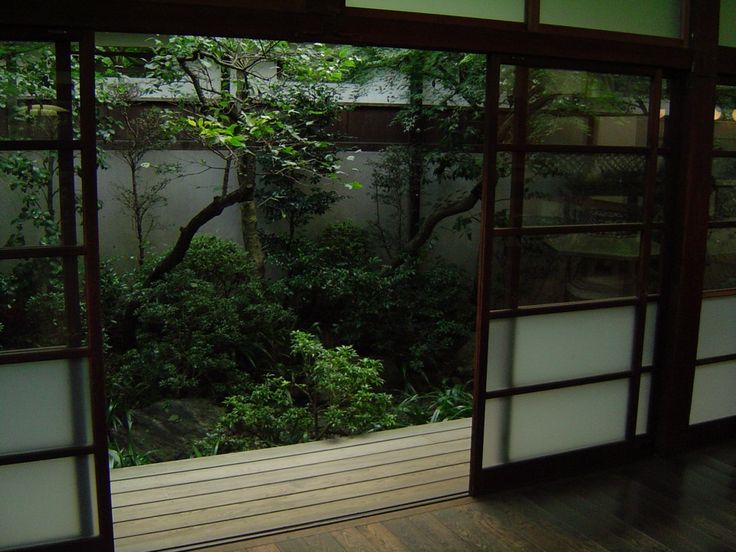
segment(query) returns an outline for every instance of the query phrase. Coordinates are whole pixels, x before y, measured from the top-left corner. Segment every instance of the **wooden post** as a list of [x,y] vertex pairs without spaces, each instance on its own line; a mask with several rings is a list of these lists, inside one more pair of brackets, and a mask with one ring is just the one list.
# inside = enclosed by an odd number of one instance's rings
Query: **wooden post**
[[693,63],[686,77],[675,82],[671,101],[676,132],[671,157],[675,179],[666,207],[666,235],[664,249],[663,281],[657,335],[653,389],[654,397],[651,425],[657,449],[661,452],[675,452],[685,446],[688,427],[696,358],[706,250],[709,197],[711,188],[711,160],[713,144],[713,114],[716,82],[719,2],[715,0],[704,0],[690,5],[690,47],[693,54]]

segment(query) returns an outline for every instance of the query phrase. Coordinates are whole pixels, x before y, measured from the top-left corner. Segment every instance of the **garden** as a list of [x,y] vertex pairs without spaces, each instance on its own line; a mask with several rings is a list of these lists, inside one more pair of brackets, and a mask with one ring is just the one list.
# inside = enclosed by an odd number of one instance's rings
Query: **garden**
[[[483,55],[225,38],[101,36],[96,57],[97,143],[104,351],[111,466],[121,466],[283,445],[471,416],[487,58]],[[531,152],[520,164],[511,145],[497,154],[491,175],[494,224],[499,227],[543,227],[635,223],[643,218],[645,159],[641,154],[605,150],[623,145],[641,149],[646,135],[649,83],[646,77],[501,66],[497,129],[499,144],[556,145],[558,153]],[[585,233],[498,238],[493,248],[490,300],[493,309],[633,296],[640,239],[634,232]],[[0,261],[0,350],[83,345],[85,308],[67,305],[70,285],[84,288],[85,271],[60,258]],[[76,170],[55,151],[0,153],[0,237],[5,247],[54,246],[72,231],[61,218],[63,195],[60,174]],[[4,43],[0,45],[0,122],[3,139],[47,138],[79,132],[77,98],[71,98],[69,111],[58,105],[54,45]],[[708,278],[730,274],[731,256],[710,255]],[[659,233],[651,244],[650,291],[658,291]],[[713,209],[731,211],[731,181],[717,190]],[[663,204],[668,167],[660,163],[655,205]],[[574,153],[579,144],[601,145],[600,153]],[[516,109],[522,99],[527,110],[523,129]],[[667,125],[663,123],[659,140],[667,142]],[[72,55],[71,77],[79,73]]]
[[[102,271],[101,284],[111,467],[283,445],[470,416],[481,132],[485,60],[483,56],[215,38],[171,37],[164,40],[148,38],[133,46],[98,46],[96,74]],[[78,344],[84,335],[71,335],[64,294],[66,268],[60,258],[4,262],[0,271],[0,350]],[[56,151],[0,154],[5,247],[61,244],[59,161]],[[56,131],[54,49],[48,44],[0,45],[4,136],[43,136]],[[85,275],[80,267],[77,278],[81,289]]]

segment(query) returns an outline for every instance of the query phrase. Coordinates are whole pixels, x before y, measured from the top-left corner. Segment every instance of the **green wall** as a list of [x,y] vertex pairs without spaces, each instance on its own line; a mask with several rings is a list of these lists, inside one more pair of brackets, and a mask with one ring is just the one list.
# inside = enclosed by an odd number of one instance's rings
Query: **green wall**
[[525,9],[523,0],[346,0],[346,6],[353,8],[366,8],[441,15],[477,18],[519,22],[523,22]]
[[681,23],[681,0],[541,0],[540,23],[547,24],[664,37],[679,38]]

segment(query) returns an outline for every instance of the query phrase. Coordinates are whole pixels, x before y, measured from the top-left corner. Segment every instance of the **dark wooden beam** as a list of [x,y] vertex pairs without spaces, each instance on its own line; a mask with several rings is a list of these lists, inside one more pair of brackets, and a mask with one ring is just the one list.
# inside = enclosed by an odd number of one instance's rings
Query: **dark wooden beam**
[[400,13],[342,7],[342,0],[283,0],[248,2],[229,0],[131,0],[123,2],[62,1],[51,3],[40,0],[7,3],[0,4],[0,30],[22,33],[24,29],[92,29],[96,31],[115,32],[233,36],[403,47],[550,56],[580,60],[594,60],[687,70],[691,64],[691,54],[681,41],[597,31],[557,30],[534,32],[536,26],[519,23],[419,14]]
[[662,291],[658,321],[653,394],[652,428],[656,446],[661,452],[675,452],[686,445],[696,358],[706,250],[712,148],[713,144],[713,114],[717,76],[718,0],[704,0],[693,4],[690,14],[690,46],[694,56],[692,67],[686,78],[676,82],[673,91],[672,103],[677,131],[670,161],[674,166],[675,181],[666,208],[666,237],[663,254],[664,261]]

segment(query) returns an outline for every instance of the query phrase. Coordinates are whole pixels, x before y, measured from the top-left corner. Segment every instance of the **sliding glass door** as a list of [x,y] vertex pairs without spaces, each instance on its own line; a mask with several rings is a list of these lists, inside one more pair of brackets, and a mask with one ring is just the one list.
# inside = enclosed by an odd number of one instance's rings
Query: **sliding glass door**
[[662,140],[669,115],[659,71],[628,71],[604,66],[584,67],[493,57],[489,63],[489,142],[487,146],[484,236],[476,377],[472,491],[477,492],[532,479],[537,474],[573,469],[577,462],[636,453],[646,442],[660,271],[666,143]]

